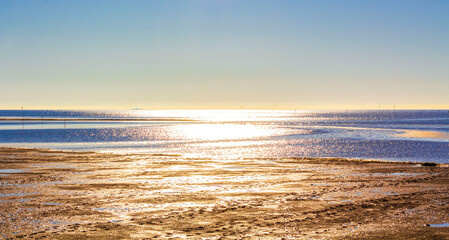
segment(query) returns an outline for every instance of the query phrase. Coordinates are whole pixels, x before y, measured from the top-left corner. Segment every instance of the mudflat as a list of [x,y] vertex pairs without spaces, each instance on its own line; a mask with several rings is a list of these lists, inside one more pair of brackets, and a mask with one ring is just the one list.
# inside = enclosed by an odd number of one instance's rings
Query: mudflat
[[361,160],[300,158],[252,159],[194,159],[172,154],[131,154],[125,155],[90,152],[77,152],[16,148],[0,148],[0,238],[67,239],[135,239],[151,238],[224,239],[449,239],[449,168],[447,164],[424,164],[405,162],[392,162]]

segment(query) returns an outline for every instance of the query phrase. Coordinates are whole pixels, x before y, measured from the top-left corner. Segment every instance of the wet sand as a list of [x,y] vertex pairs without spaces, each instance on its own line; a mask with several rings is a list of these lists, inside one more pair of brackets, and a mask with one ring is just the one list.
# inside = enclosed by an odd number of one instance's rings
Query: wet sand
[[440,132],[432,131],[412,130],[401,130],[402,132],[396,136],[408,138],[430,138],[445,139],[449,139],[449,133]]
[[140,239],[144,238],[233,239],[449,239],[449,210],[449,169],[447,164],[432,166],[410,163],[336,159],[285,158],[281,159],[190,159],[175,155],[155,155],[143,154],[119,155],[89,152],[75,152],[9,148],[0,148],[0,237],[6,238],[91,239]]

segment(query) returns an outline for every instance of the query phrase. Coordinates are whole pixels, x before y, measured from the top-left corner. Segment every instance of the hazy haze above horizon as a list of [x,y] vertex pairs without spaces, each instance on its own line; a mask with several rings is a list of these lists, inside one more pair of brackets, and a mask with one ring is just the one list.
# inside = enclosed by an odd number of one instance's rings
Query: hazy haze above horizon
[[23,106],[28,109],[129,109],[137,107],[147,109],[257,108],[266,109],[349,109],[376,108],[380,105],[384,109],[399,108],[449,108],[449,1],[237,1],[233,0],[163,1],[21,1],[5,0],[0,2],[0,109],[15,109]]

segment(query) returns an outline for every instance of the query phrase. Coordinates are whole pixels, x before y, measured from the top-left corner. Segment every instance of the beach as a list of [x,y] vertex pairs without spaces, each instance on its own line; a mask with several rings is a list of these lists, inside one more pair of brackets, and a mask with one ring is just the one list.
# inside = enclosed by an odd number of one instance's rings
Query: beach
[[155,238],[164,239],[323,239],[449,239],[449,171],[448,164],[434,164],[334,158],[191,158],[174,154],[121,154],[50,150],[26,148],[0,148],[0,207],[0,234],[3,238],[70,239],[132,239]]
[[0,239],[190,239],[197,240],[240,239],[348,239],[449,239],[449,44],[449,1],[332,1],[224,1],[155,1],[24,1],[2,0],[0,4]]

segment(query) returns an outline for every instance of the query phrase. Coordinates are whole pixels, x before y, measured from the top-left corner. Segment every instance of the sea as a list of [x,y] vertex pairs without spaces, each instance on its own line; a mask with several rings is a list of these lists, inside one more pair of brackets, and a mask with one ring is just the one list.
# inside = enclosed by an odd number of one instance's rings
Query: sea
[[340,158],[449,163],[449,110],[353,110],[349,111],[249,110],[90,110],[0,110],[0,147],[24,147],[82,151],[93,151],[123,154],[172,154],[186,158],[215,158],[226,159],[310,157]]

